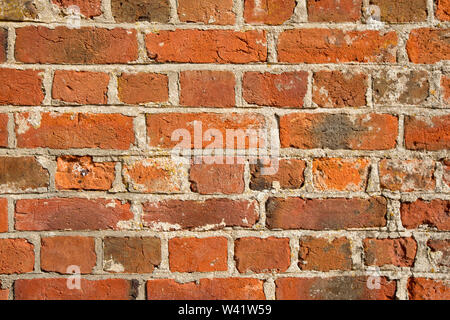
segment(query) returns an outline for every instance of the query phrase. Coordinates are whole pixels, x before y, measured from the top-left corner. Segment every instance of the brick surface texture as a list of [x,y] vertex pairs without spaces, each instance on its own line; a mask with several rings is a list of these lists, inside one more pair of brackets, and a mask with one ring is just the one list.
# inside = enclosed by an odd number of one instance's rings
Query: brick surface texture
[[[450,0],[6,0],[0,2],[0,300],[83,299],[134,300],[233,299],[269,300],[372,299],[386,300],[450,299]],[[66,279],[78,269],[82,287],[70,290]]]

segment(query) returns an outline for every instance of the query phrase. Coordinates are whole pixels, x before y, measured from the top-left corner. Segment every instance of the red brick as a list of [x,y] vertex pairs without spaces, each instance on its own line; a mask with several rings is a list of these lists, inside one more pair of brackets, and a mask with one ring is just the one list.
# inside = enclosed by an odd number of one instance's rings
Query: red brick
[[15,281],[14,290],[16,300],[128,300],[132,298],[133,290],[129,281],[124,279],[90,280],[84,279],[80,280],[80,289],[69,289],[67,284],[70,279],[54,279],[49,278],[45,279],[20,279]]
[[265,31],[259,31],[255,30],[243,32],[239,32],[230,30],[192,30],[181,29],[173,31],[164,30],[157,33],[151,33],[146,36],[146,45],[149,57],[159,62],[209,63],[240,63],[263,62],[267,59],[266,36]]
[[287,72],[279,74],[252,72],[245,72],[243,79],[243,96],[247,103],[265,106],[284,107],[293,107],[302,108],[304,103],[304,99],[307,92],[308,82],[308,73],[303,71],[296,72]]
[[0,69],[0,105],[23,105],[36,106],[41,104],[44,98],[42,76],[42,71],[38,70],[27,70],[5,69]]
[[394,1],[388,0],[370,0],[370,4],[377,6],[380,10],[381,17],[381,21],[391,23],[400,23],[417,22],[426,21],[427,17],[427,0],[398,0]]
[[185,178],[187,174],[187,168],[186,170],[178,163],[168,158],[147,158],[147,159],[132,161],[123,165],[123,175],[124,181],[129,191],[148,193],[178,193],[182,192],[183,184]]
[[274,182],[278,182],[282,190],[283,189],[299,189],[303,186],[304,180],[304,171],[306,167],[306,162],[298,159],[278,159],[278,169],[275,174],[263,175],[261,170],[267,166],[264,163],[260,162],[250,165],[250,172],[251,176],[250,185],[250,189],[255,190],[261,190],[272,189]]
[[217,278],[213,279],[201,279],[196,282],[179,283],[171,279],[165,279],[149,280],[147,283],[147,298],[150,300],[264,300],[263,281],[257,279],[243,278]]
[[408,160],[386,159],[382,159],[379,166],[379,171],[381,188],[393,191],[407,192],[418,191],[432,191],[435,189],[436,185],[434,177],[435,167],[435,162],[431,160]]
[[280,139],[282,148],[317,149],[324,149],[377,150],[383,150],[395,148],[398,132],[398,117],[387,114],[373,114],[357,115],[337,114],[315,113],[311,114],[305,113],[295,113],[281,116],[280,117]]
[[189,180],[191,183],[191,191],[203,194],[239,194],[243,193],[245,189],[244,172],[244,164],[204,164],[206,163],[197,164],[193,161],[190,169]]
[[9,294],[9,289],[1,289],[2,288],[2,284],[0,280],[0,300],[0,301],[7,300],[8,300]]
[[364,277],[355,277],[347,276],[345,277],[319,278],[283,278],[276,280],[276,299],[279,300],[395,300],[396,285],[396,281],[390,281],[384,277],[380,277],[380,289],[370,289],[370,278]]
[[46,189],[49,185],[49,172],[33,157],[12,157],[0,156],[0,191],[3,193],[15,193],[35,191]]
[[235,100],[235,77],[233,73],[226,71],[185,71],[180,73],[180,104],[186,106],[198,107],[202,106],[207,107],[232,107],[236,105]]
[[143,73],[131,74],[123,73],[118,79],[118,94],[121,101],[128,104],[138,104],[154,102],[167,102],[169,97],[168,94],[168,76],[163,74],[151,73]]
[[435,1],[437,6],[436,11],[436,16],[439,20],[444,21],[450,21],[450,0],[437,0]]
[[8,145],[8,124],[9,118],[8,114],[0,114],[0,147],[7,147]]
[[449,291],[450,284],[448,280],[440,280],[421,278],[410,278],[408,281],[408,286],[409,300],[450,300],[450,289]]
[[402,203],[401,208],[401,218],[403,226],[408,229],[415,229],[422,225],[428,225],[429,227],[436,228],[443,231],[450,231],[450,201],[437,199],[430,201],[418,200],[414,202],[406,203]]
[[8,204],[7,199],[4,198],[0,198],[0,233],[4,232],[8,232]]
[[438,267],[450,267],[450,239],[443,240],[435,239],[435,240],[431,239],[426,243],[429,248],[428,254],[431,261]]
[[28,26],[16,29],[15,57],[17,61],[27,63],[79,64],[96,64],[125,63],[133,61],[138,58],[138,47],[136,34],[136,30],[129,30],[117,28],[111,29],[89,27],[85,27],[78,29],[69,29],[65,27],[56,27],[52,29],[44,27]]
[[370,62],[388,62],[392,63],[396,62],[397,44],[397,34],[394,32],[388,32],[384,34],[378,31],[371,30],[365,31],[344,31],[336,29],[299,29],[287,30],[280,34],[278,42],[278,58],[280,62],[297,63],[334,63],[357,62],[367,63]]
[[253,272],[257,273],[276,272],[284,272],[289,268],[290,264],[291,251],[288,238],[274,238],[276,237],[262,238],[249,237],[245,238],[240,238],[235,241],[235,254],[236,266],[239,272],[244,273]]
[[55,180],[56,188],[62,190],[108,190],[112,188],[112,185],[115,178],[115,162],[94,162],[91,156],[85,156],[81,157],[73,156],[62,156],[57,158],[57,170],[55,174]]
[[[147,114],[147,132],[149,139],[149,144],[151,147],[166,148],[172,148],[178,145],[181,140],[172,141],[172,134],[177,130],[182,129],[186,130],[190,133],[191,141],[183,141],[182,148],[194,148],[195,135],[194,134],[194,124],[197,123],[202,129],[203,137],[206,137],[205,133],[211,129],[215,129],[221,132],[223,139],[223,144],[219,147],[214,149],[225,149],[226,145],[226,130],[247,130],[252,129],[256,130],[264,128],[265,122],[264,116],[253,113],[226,113],[222,114],[210,113],[161,113],[157,114]],[[202,147],[205,148],[214,143],[219,143],[216,141],[212,142],[206,138],[202,138]],[[245,141],[245,146],[248,147],[250,135],[246,135],[242,137]]]
[[127,237],[123,238],[111,237],[107,237],[104,241],[104,270],[106,271],[120,273],[137,273],[141,274],[148,273],[152,273],[155,267],[157,267],[161,262],[161,242],[159,238],[145,237]]
[[358,107],[366,106],[367,76],[362,73],[346,73],[339,71],[319,71],[319,72],[314,73],[313,81],[314,80],[312,97],[313,101],[318,107],[327,108]]
[[82,15],[87,18],[91,18],[102,15],[101,4],[102,6],[101,0],[52,0],[53,3],[56,4],[61,7],[65,8],[69,8],[72,6],[78,6]]
[[7,43],[8,33],[6,29],[4,29],[0,28],[0,63],[2,63],[6,61],[7,53]]
[[430,117],[426,116],[406,116],[404,125],[405,129],[405,145],[407,149],[414,150],[427,150],[432,151],[450,149],[450,132],[448,129],[450,125],[450,115],[443,115],[441,116],[434,116]]
[[450,76],[443,76],[441,80],[441,84],[443,100],[446,105],[450,105]]
[[362,0],[307,0],[308,21],[313,22],[352,22],[359,21],[361,17],[362,4]]
[[332,239],[308,237],[300,238],[299,261],[298,265],[301,270],[325,271],[336,270],[352,270],[352,261],[351,244],[349,240],[344,237]]
[[450,186],[450,159],[445,159],[443,163],[443,181],[449,188]]
[[59,149],[82,148],[117,149],[126,150],[134,143],[135,139],[133,128],[133,118],[119,114],[65,113],[46,113],[37,114],[31,113],[20,113],[16,114],[16,124],[17,146],[20,148],[46,148]]
[[266,206],[267,214],[267,226],[271,229],[296,229],[319,230],[334,230],[362,228],[377,228],[386,226],[386,198],[378,197],[367,199],[360,199],[356,198],[348,199],[341,198],[331,199],[313,199],[291,198],[269,198]]
[[450,60],[450,44],[448,40],[448,33],[450,29],[441,28],[443,29],[420,28],[412,30],[406,45],[406,47],[411,63],[433,64],[443,60]]
[[414,238],[397,238],[395,239],[365,239],[363,245],[364,243],[365,264],[371,266],[380,266],[391,265],[399,267],[413,267],[417,250],[417,244]]
[[218,229],[226,227],[237,227],[250,228],[255,224],[258,218],[257,207],[257,203],[254,201],[225,199],[211,199],[203,201],[177,200],[166,200],[154,202],[147,202],[143,204],[144,217],[143,217],[145,225],[153,229],[167,231],[171,230],[192,229],[205,230]]
[[87,72],[67,71],[57,70],[55,72],[52,91],[52,98],[69,103],[86,104],[107,104],[107,96],[109,80],[109,74],[98,72]]
[[227,239],[223,237],[216,237],[214,238],[174,238],[169,240],[169,260],[171,272],[204,272],[227,271],[227,255],[228,250]]
[[134,216],[130,209],[130,203],[122,204],[119,200],[105,199],[99,199],[93,200],[78,198],[51,198],[49,199],[25,199],[16,201],[15,218],[15,226],[17,230],[30,231],[61,230],[104,230],[108,229],[119,230],[126,226]]
[[353,159],[331,158],[320,158],[318,159],[314,159],[313,164],[313,179],[315,188],[322,191],[326,190],[343,191],[364,191],[366,187],[368,179],[370,162],[365,159]]
[[55,272],[62,274],[70,274],[73,272],[68,268],[75,265],[79,267],[82,274],[91,273],[96,264],[95,242],[93,238],[83,237],[75,237],[62,236],[58,237],[46,237],[41,239],[41,246],[40,263],[42,271]]
[[0,274],[18,274],[32,272],[34,269],[34,246],[25,239],[0,239]]
[[225,25],[234,24],[235,20],[235,14],[233,11],[233,0],[178,0],[178,16],[181,22],[197,22],[206,24]]
[[280,25],[289,20],[293,15],[296,4],[296,0],[268,0],[264,1],[252,0],[245,0],[244,3],[244,18],[246,23],[258,24],[275,25]]

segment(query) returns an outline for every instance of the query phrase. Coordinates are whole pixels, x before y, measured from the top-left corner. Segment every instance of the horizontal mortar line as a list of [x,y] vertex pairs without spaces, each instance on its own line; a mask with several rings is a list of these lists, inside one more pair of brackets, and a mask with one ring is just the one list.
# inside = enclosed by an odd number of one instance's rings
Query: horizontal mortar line
[[[237,24],[221,25],[194,23],[186,23],[180,22],[174,23],[166,22],[168,23],[148,22],[142,21],[125,23],[109,21],[94,21],[80,20],[80,28],[89,27],[94,27],[110,29],[118,28],[127,29],[135,29],[142,32],[156,32],[166,30],[183,29],[206,30],[220,30],[245,31],[256,30],[279,31],[294,29],[312,29],[316,28],[333,29],[372,31],[389,31],[394,30],[403,31],[407,31],[418,28],[438,28],[442,29],[450,26],[450,22],[442,21],[426,21],[410,23],[391,23],[383,22],[382,27],[361,21],[353,22],[340,22],[336,23],[330,22],[289,22],[279,25],[275,25],[253,24],[245,23],[241,25]],[[57,27],[67,27],[67,20],[62,19],[58,21],[0,21],[0,27],[11,27],[18,28],[30,26],[54,28]]]

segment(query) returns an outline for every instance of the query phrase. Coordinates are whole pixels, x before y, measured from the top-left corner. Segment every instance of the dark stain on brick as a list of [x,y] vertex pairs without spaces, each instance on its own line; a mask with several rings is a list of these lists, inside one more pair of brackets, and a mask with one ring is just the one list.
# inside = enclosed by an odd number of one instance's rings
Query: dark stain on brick
[[49,177],[48,171],[41,166],[34,157],[0,157],[0,186],[9,190],[14,191],[31,189],[44,188],[48,187]]
[[140,21],[159,22],[164,23],[169,22],[170,16],[170,5],[168,0],[112,0],[112,11],[116,22],[135,22]]
[[351,149],[350,141],[358,131],[363,131],[363,129],[353,124],[350,120],[348,115],[342,114],[326,114],[323,118],[313,129],[313,136],[317,145],[317,148],[326,148],[335,150],[338,149]]

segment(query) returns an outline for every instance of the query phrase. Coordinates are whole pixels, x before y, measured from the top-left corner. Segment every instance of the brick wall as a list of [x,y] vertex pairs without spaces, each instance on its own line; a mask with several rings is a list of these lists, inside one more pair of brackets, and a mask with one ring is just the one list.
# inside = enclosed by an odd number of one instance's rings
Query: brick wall
[[[450,1],[446,0],[101,0],[2,0],[0,10],[0,299],[450,299],[449,280],[450,260],[450,113]],[[181,128],[194,135],[196,122],[218,134],[237,129],[272,130],[271,145],[279,145],[278,170],[268,176],[247,143],[225,164],[210,163],[201,157],[182,162],[171,156],[173,132]],[[202,149],[205,141],[193,141],[184,147]],[[70,288],[77,280],[74,270],[82,274],[78,288]]]

